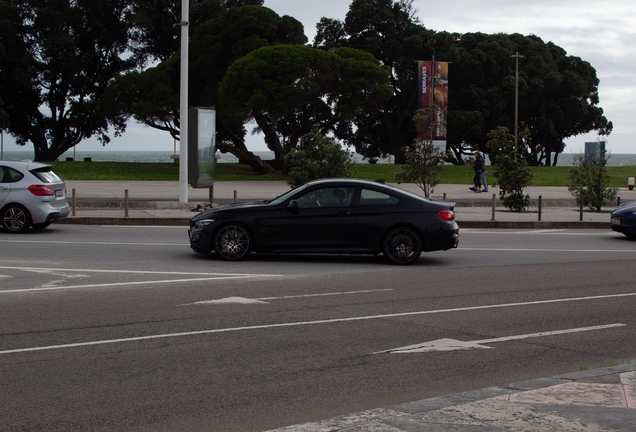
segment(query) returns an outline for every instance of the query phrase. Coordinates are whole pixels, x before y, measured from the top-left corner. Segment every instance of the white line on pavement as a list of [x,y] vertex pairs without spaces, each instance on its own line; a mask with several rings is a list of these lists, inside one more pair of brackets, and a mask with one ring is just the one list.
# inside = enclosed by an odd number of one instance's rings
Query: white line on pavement
[[636,296],[636,292],[629,293],[557,299],[501,304],[456,308],[437,310],[408,312],[388,314],[310,321],[272,324],[208,330],[152,335],[117,339],[85,342],[59,345],[12,349],[0,351],[0,355],[5,354],[20,353],[49,350],[100,345],[167,338],[224,333],[288,327],[361,321],[379,319],[386,319],[409,316],[430,315],[435,314],[481,310],[514,307],[519,307],[546,304],[593,300],[631,297]]
[[140,246],[161,246],[184,247],[189,247],[189,244],[185,243],[181,244],[171,243],[146,243],[124,242],[110,242],[88,241],[83,242],[81,241],[45,241],[37,240],[39,241],[27,240],[0,240],[0,243],[26,243],[49,244],[78,244],[101,245],[117,245]]
[[150,274],[182,275],[194,275],[217,276],[280,276],[282,275],[269,274],[271,275],[263,274],[245,274],[223,273],[197,272],[158,271],[113,270],[107,269],[82,269],[52,268],[35,267],[13,266],[0,266],[0,269],[31,271],[55,271],[78,272],[110,273]]
[[241,297],[231,297],[227,298],[210,300],[178,305],[179,306],[188,306],[211,305],[235,303],[238,304],[266,304],[265,300],[277,300],[299,298],[305,298],[329,296],[348,295],[365,293],[380,292],[393,291],[393,289],[379,289],[375,290],[364,290],[341,292],[323,293],[274,297],[265,297],[252,299]]

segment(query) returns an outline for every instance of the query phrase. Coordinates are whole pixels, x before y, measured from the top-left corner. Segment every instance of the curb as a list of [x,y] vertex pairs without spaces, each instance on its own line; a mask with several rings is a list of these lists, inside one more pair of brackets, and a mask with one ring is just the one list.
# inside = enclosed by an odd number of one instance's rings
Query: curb
[[164,218],[160,217],[152,218],[126,217],[84,217],[72,216],[65,219],[56,221],[55,224],[78,225],[109,225],[132,226],[189,226],[189,222],[190,218]]
[[526,221],[498,221],[456,221],[460,228],[465,228],[474,229],[478,228],[485,229],[598,229],[611,230],[610,226],[608,222],[594,222],[586,221],[570,222]]

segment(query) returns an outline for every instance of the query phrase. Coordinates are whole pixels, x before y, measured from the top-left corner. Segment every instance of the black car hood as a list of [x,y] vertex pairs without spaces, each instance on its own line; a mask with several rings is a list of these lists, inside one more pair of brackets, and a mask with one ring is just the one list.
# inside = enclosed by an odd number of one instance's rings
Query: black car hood
[[622,204],[613,211],[612,214],[630,214],[636,211],[636,201],[633,201],[625,203]]
[[268,205],[268,201],[255,201],[253,202],[229,203],[212,208],[202,212],[198,214],[191,218],[191,220],[199,220],[213,217],[213,215],[228,211],[231,211],[237,209],[247,209],[251,208],[260,209],[264,208]]

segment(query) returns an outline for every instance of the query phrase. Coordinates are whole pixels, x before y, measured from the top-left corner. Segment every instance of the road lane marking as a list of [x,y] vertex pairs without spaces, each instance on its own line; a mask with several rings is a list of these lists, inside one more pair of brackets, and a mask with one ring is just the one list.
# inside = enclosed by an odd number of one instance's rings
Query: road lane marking
[[191,246],[187,243],[180,244],[176,243],[146,243],[124,242],[83,241],[43,241],[39,240],[35,241],[31,240],[0,240],[0,243],[25,243],[48,244],[73,244],[104,245],[114,245],[137,246],[162,246],[185,247],[189,247]]
[[492,349],[492,347],[483,344],[531,338],[549,336],[604,329],[627,326],[625,324],[618,323],[614,324],[584,327],[564,330],[560,330],[536,333],[485,339],[473,341],[462,341],[445,338],[436,340],[382,351],[373,353],[374,354],[401,353],[417,353],[439,351],[446,351],[476,349]]
[[[46,292],[66,290],[112,287],[119,286],[123,287],[141,285],[171,283],[184,283],[206,281],[213,281],[268,277],[282,277],[282,275],[272,274],[245,274],[223,273],[195,272],[144,271],[113,270],[91,269],[72,269],[52,268],[13,266],[0,266],[0,269],[9,270],[15,270],[56,275],[60,275],[64,272],[91,273],[126,274],[156,275],[189,276],[206,276],[197,278],[158,280],[125,282],[120,282],[97,284],[91,284],[60,286],[51,286],[47,284],[43,286],[20,289],[0,290],[0,294],[8,294],[42,292]],[[62,281],[53,281],[57,283]]]
[[159,339],[235,332],[267,329],[284,328],[313,325],[354,322],[379,319],[387,319],[411,316],[417,316],[492,309],[527,306],[580,301],[606,299],[630,297],[636,297],[636,293],[613,294],[609,295],[534,301],[517,303],[498,304],[426,311],[421,311],[354,317],[339,318],[333,319],[310,321],[248,326],[240,327],[172,333],[125,338],[117,339],[83,342],[59,345],[1,350],[0,355],[8,354],[71,348],[150,340]]
[[32,271],[53,271],[76,272],[110,273],[151,274],[180,275],[193,275],[216,276],[234,276],[238,275],[243,276],[280,276],[282,275],[270,274],[247,274],[225,273],[195,272],[165,271],[157,271],[153,270],[149,271],[122,270],[100,269],[80,269],[56,268],[35,267],[13,266],[0,266],[0,269]]
[[177,305],[180,306],[189,306],[213,304],[228,304],[232,303],[241,304],[268,304],[267,300],[277,300],[299,298],[305,298],[329,296],[346,295],[377,292],[393,291],[393,289],[378,289],[376,290],[362,290],[342,292],[310,294],[274,297],[265,297],[252,299],[241,297],[232,297],[221,299],[202,301],[187,304]]
[[636,249],[626,250],[610,249],[612,250],[594,249],[558,249],[536,248],[538,249],[530,248],[525,249],[521,248],[477,248],[463,247],[461,246],[457,249],[461,250],[474,251],[490,251],[513,252],[551,252],[562,253],[566,252],[581,253],[617,253],[636,252]]

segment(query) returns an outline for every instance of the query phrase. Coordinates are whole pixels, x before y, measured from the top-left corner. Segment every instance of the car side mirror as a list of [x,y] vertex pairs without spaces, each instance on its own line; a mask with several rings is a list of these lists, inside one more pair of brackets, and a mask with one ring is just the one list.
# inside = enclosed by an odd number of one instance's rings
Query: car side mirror
[[290,209],[295,209],[299,208],[299,204],[297,200],[291,200],[288,204],[287,208]]

